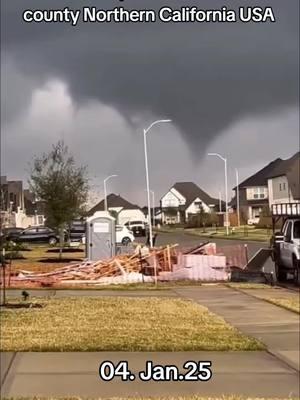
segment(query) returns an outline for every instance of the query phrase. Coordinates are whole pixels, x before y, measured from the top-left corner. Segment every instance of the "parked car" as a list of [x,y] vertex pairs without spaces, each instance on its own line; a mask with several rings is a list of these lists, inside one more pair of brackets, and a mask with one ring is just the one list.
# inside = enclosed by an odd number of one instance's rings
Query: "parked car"
[[252,226],[253,225],[257,225],[259,222],[260,218],[258,217],[253,217],[255,218],[248,219],[247,224]]
[[145,222],[141,221],[128,221],[125,225],[129,230],[133,232],[135,236],[146,236],[147,230],[147,225]]
[[275,233],[274,238],[274,244],[276,243],[276,250],[275,265],[277,278],[280,282],[286,280],[288,273],[292,273],[294,276],[295,283],[300,283],[300,218],[297,219],[293,218],[287,218],[283,226],[282,231]]
[[271,246],[273,250],[273,256],[275,264],[276,275],[277,281],[282,281],[286,280],[289,274],[294,276],[294,280],[296,284],[300,284],[300,203],[288,203],[286,204],[277,204],[272,207],[273,226],[275,226],[275,221],[279,221],[280,217],[283,221],[283,225],[280,232],[275,232],[271,240]]
[[[132,231],[129,230],[126,226],[118,225],[116,227],[116,244],[128,245],[134,241],[135,237]],[[82,238],[82,243],[86,244],[86,237],[85,234]]]
[[70,225],[70,226],[67,232],[68,238],[70,242],[81,242],[83,243],[85,237],[86,229],[85,221],[83,220],[74,220]]
[[14,235],[10,235],[10,240],[11,240],[17,243],[27,242],[30,243],[47,243],[51,245],[56,245],[59,241],[59,237],[55,232],[55,231],[50,228],[42,226],[43,227],[31,227],[21,231],[21,232],[17,233]]
[[14,237],[20,234],[24,229],[25,228],[11,227],[10,228],[6,228],[2,229],[1,234],[1,240],[3,239],[7,241],[13,240],[10,238],[13,237]]
[[131,231],[125,226],[117,225],[116,228],[116,243],[119,244],[127,245],[134,241],[135,237],[132,231]]

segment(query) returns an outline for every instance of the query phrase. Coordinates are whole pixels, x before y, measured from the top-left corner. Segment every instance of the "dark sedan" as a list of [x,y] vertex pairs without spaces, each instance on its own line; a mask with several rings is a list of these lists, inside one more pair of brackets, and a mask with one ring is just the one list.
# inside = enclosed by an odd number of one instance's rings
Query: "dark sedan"
[[2,246],[6,241],[12,240],[11,239],[12,236],[16,237],[17,236],[24,230],[23,228],[11,227],[9,228],[3,228],[0,233],[0,242]]
[[51,229],[47,227],[30,227],[17,234],[11,234],[8,239],[18,243],[26,242],[29,243],[47,243],[51,245],[55,245],[59,242],[59,238],[57,234]]

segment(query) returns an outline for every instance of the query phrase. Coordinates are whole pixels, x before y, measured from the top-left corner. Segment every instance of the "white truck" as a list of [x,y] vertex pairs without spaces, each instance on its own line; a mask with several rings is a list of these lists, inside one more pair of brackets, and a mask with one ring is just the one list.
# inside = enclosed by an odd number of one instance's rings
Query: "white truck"
[[[300,203],[285,203],[283,204],[276,204],[272,206],[273,231],[274,233],[271,241],[271,245],[273,250],[272,254],[275,265],[276,277],[278,281],[285,281],[289,275],[293,275],[295,284],[300,285]],[[279,232],[275,232],[275,227],[281,219],[282,223],[282,227]]]

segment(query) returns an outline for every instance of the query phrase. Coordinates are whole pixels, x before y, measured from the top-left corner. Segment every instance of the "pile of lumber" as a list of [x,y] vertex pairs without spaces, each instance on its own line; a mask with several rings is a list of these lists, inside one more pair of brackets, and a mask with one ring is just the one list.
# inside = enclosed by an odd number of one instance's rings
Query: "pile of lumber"
[[20,270],[18,275],[14,280],[17,282],[29,282],[43,286],[50,286],[68,283],[95,283],[105,281],[105,278],[110,278],[124,276],[131,274],[158,275],[160,271],[173,271],[173,264],[177,262],[177,256],[174,250],[177,245],[150,249],[137,248],[134,254],[130,255],[122,255],[116,256],[108,260],[100,260],[95,262],[85,261],[81,263],[71,264],[67,266],[58,268],[50,272],[42,273],[36,273],[28,271]]

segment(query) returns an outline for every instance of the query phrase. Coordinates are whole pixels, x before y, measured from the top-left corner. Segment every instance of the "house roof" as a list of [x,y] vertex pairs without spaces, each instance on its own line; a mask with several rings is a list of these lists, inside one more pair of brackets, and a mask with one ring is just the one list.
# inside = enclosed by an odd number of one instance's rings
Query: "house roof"
[[195,199],[199,197],[205,204],[209,205],[214,204],[218,204],[218,200],[215,199],[211,197],[198,186],[195,183],[191,182],[178,182],[174,184],[172,188],[173,188],[179,192],[186,200],[185,208],[186,207],[187,208]]
[[288,159],[284,160],[281,160],[281,162],[277,164],[275,168],[269,172],[268,177],[269,179],[285,175],[294,167],[294,164],[296,167],[297,161],[299,164],[300,152],[298,152]]
[[[243,187],[262,186],[267,186],[267,181],[269,176],[276,167],[279,166],[282,161],[279,157],[266,166],[239,184],[239,187]],[[237,188],[235,187],[232,189],[234,190]]]
[[289,186],[291,190],[294,199],[300,199],[300,152],[298,152],[288,159],[281,161],[276,167],[269,175],[268,178],[270,179],[285,175],[287,177]]
[[[129,209],[140,209],[140,207],[129,202],[125,199],[120,196],[113,193],[112,193],[107,196],[107,204],[108,208],[119,208],[131,210]],[[105,206],[105,202],[103,198],[97,205],[96,205],[89,210],[87,214],[90,216],[94,214],[95,212],[100,211],[104,211]]]

